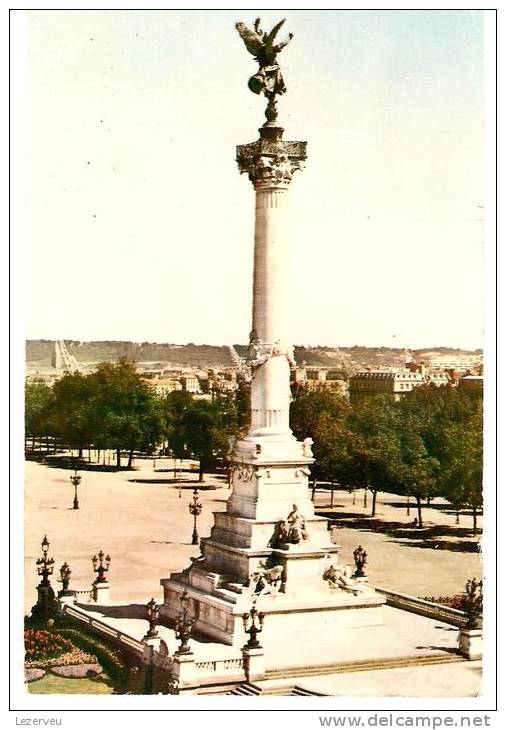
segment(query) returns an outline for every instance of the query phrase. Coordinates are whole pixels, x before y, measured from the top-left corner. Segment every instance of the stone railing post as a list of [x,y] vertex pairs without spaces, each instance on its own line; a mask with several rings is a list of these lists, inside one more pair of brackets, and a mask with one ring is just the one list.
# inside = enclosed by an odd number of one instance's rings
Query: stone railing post
[[263,647],[251,648],[245,646],[242,650],[244,666],[244,671],[248,682],[258,681],[265,677],[265,655]]
[[481,628],[469,629],[471,628],[461,627],[459,631],[459,653],[467,659],[471,661],[482,659],[482,647],[483,641]]

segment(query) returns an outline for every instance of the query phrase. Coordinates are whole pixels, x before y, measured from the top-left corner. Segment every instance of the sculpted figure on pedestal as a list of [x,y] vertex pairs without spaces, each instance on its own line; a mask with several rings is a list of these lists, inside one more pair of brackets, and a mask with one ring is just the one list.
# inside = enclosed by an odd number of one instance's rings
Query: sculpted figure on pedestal
[[286,544],[289,540],[289,526],[287,520],[280,520],[276,525],[272,536],[268,544],[268,547],[276,548]]
[[262,365],[272,357],[279,356],[285,356],[291,366],[295,367],[294,350],[293,345],[287,345],[283,344],[278,340],[272,344],[268,343],[264,343],[256,339],[252,339],[249,346],[248,357],[249,364],[253,371]]
[[308,535],[306,528],[305,519],[299,510],[297,505],[293,503],[293,509],[289,514],[286,521],[288,525],[288,542],[295,544],[299,543],[303,540],[308,540]]
[[282,584],[282,576],[283,570],[282,566],[275,566],[269,569],[265,569],[260,567],[251,575],[250,584],[253,595],[258,598],[259,596],[268,594],[275,595],[279,592]]
[[352,580],[351,575],[351,567],[344,565],[336,565],[332,563],[325,569],[322,577],[327,583],[331,589],[338,589],[353,593],[354,595],[358,595],[359,591],[364,590],[364,587],[359,583]]
[[312,446],[314,442],[312,438],[308,437],[304,439],[302,446],[303,456],[307,458],[311,458],[313,457]]

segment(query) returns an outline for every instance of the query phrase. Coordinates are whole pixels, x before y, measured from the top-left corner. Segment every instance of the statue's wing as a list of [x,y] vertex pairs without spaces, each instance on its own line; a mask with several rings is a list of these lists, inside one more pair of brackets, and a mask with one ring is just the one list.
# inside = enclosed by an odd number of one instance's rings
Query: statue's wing
[[256,32],[257,32],[259,36],[263,37],[263,32],[260,27],[261,18],[257,18],[254,23],[254,28]]
[[244,43],[247,49],[252,55],[256,56],[262,48],[264,44],[262,38],[255,32],[246,27],[244,24],[237,24],[236,28]]
[[266,45],[270,47],[271,47],[274,41],[276,36],[280,29],[283,25],[285,23],[286,19],[282,19],[278,24],[276,24],[267,36],[266,41]]

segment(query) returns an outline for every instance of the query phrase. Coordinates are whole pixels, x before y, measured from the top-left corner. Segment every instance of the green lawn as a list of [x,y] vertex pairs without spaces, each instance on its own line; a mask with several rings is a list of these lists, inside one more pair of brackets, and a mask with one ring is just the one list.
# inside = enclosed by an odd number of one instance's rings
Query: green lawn
[[93,678],[84,678],[80,679],[59,677],[48,673],[41,679],[27,684],[28,692],[32,694],[112,694],[114,690],[113,684],[110,679],[105,673]]

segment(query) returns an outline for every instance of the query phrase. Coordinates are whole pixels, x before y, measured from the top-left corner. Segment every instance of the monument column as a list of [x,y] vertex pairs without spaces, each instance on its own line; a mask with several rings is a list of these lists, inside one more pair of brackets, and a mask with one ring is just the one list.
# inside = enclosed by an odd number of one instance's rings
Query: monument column
[[249,348],[249,360],[252,371],[251,402],[251,423],[246,442],[253,441],[261,447],[263,442],[268,448],[275,442],[293,445],[295,440],[289,428],[290,378],[290,364],[294,364],[293,349],[286,340],[289,283],[287,279],[286,261],[289,254],[285,220],[289,184],[295,171],[301,169],[306,158],[306,142],[283,142],[283,129],[268,122],[260,131],[258,142],[237,147],[237,159],[240,171],[248,174],[256,192],[254,257],[253,314]]
[[[260,66],[247,84],[253,93],[262,93],[269,99],[258,141],[237,147],[237,161],[241,172],[247,173],[255,191],[255,217],[253,311],[248,358],[251,369],[251,420],[247,436],[237,441],[230,453],[231,490],[225,510],[216,511],[210,536],[201,539],[201,556],[191,558],[191,566],[160,581],[164,588],[164,603],[160,613],[170,620],[177,618],[183,591],[189,599],[189,610],[197,631],[238,648],[245,646],[245,619],[254,603],[266,618],[262,636],[266,666],[276,667],[287,646],[296,646],[296,656],[290,666],[315,666],[329,661],[329,636],[338,636],[352,628],[381,624],[384,598],[377,596],[371,588],[348,582],[343,590],[342,568],[337,563],[338,546],[332,542],[326,519],[315,514],[307,484],[313,459],[310,436],[298,443],[289,427],[290,383],[290,364],[294,363],[292,347],[286,342],[289,286],[287,261],[289,254],[285,217],[290,184],[295,171],[302,168],[306,157],[306,142],[283,141],[283,129],[277,125],[276,97],[286,90],[276,56],[292,37],[280,43],[274,42],[283,20],[268,33],[261,30],[258,18],[252,31],[242,23],[235,24],[247,48]],[[339,655],[339,643],[334,654]]]

